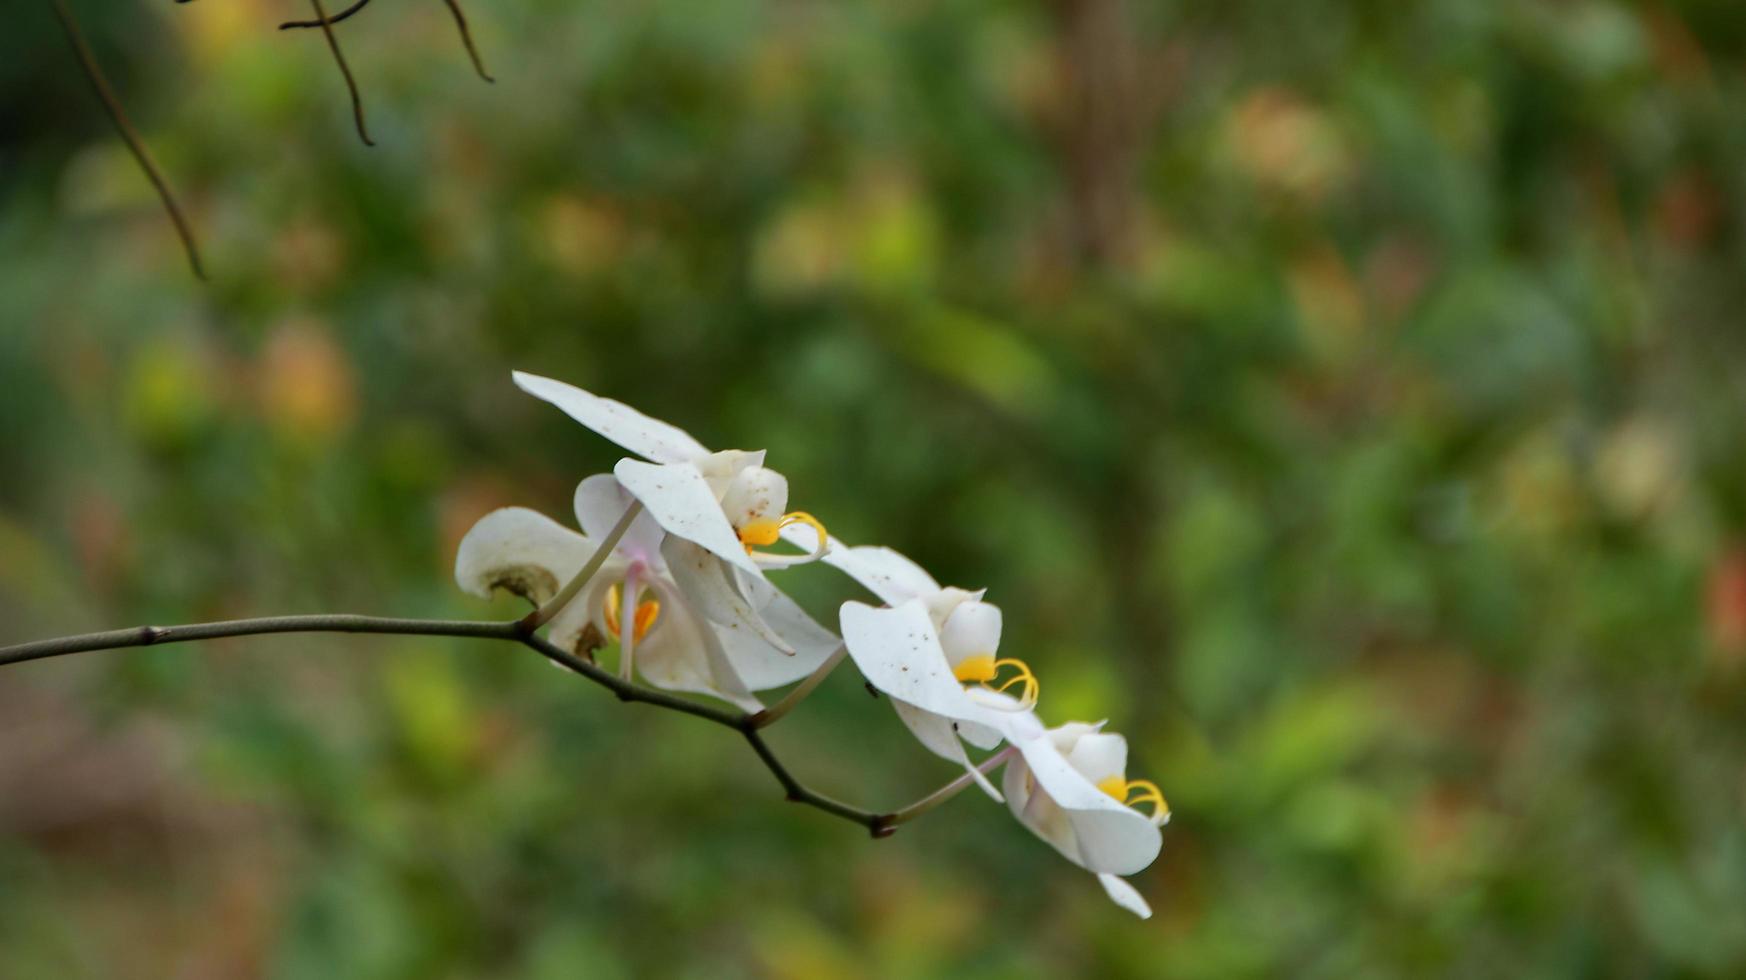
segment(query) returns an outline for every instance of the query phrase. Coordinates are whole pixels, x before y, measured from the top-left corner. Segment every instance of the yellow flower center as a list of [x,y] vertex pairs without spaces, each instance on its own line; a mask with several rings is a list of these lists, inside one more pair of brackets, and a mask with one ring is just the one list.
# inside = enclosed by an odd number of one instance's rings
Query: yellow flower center
[[[954,669],[954,677],[962,683],[975,683],[986,689],[1003,693],[1017,684],[1020,688],[1019,699],[1023,708],[1030,708],[1036,704],[1040,691],[1040,685],[1032,670],[1023,661],[1013,658],[997,659],[993,654],[981,654],[963,658]],[[1002,668],[1012,668],[1013,675],[997,684]]]
[[806,512],[791,512],[778,519],[763,518],[749,522],[738,530],[738,537],[749,555],[753,553],[755,548],[771,546],[779,540],[780,532],[786,527],[797,524],[808,526],[817,534],[818,543],[813,556],[822,555],[828,534],[820,521]]
[[[623,596],[621,584],[613,584],[608,590],[603,602],[603,611],[605,623],[608,631],[614,638],[620,638],[622,600]],[[657,620],[660,610],[659,601],[651,598],[642,600],[634,610],[633,641],[641,641]]]
[[1152,810],[1151,819],[1158,825],[1169,821],[1170,809],[1159,787],[1153,782],[1146,780],[1127,780],[1121,776],[1111,776],[1097,782],[1097,788],[1127,806],[1132,807],[1142,803],[1150,804]]

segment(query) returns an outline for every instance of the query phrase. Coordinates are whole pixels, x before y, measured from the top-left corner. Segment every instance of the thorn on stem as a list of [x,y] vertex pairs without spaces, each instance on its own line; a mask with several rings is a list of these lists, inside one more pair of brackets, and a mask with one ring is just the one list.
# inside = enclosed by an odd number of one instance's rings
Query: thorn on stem
[[892,822],[891,815],[879,815],[869,825],[870,835],[875,839],[881,839],[890,837],[895,834],[897,828],[896,824]]

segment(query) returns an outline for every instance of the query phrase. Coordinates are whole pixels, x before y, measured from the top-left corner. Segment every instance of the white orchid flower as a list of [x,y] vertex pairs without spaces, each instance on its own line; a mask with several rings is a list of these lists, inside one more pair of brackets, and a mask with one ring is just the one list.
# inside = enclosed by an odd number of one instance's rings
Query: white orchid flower
[[[648,513],[633,518],[596,574],[551,621],[551,641],[571,650],[591,631],[597,640],[618,639],[625,665],[633,664],[646,682],[667,690],[709,694],[753,712],[763,707],[751,692],[786,685],[811,673],[840,646],[840,639],[815,622],[787,596],[768,586],[759,615],[765,629],[756,632],[724,613],[726,622],[706,614],[705,607],[721,599],[714,589],[701,601],[693,587],[698,576],[695,549],[668,534]],[[580,534],[530,509],[507,507],[484,516],[464,537],[457,554],[456,581],[468,592],[487,598],[496,587],[512,591],[539,605],[548,601],[577,574],[634,503],[617,479],[605,474],[584,479],[575,493],[575,511],[584,532]],[[781,646],[763,639],[764,630],[777,637]]]
[[[1145,919],[1152,913],[1142,895],[1120,876],[1134,874],[1151,864],[1161,849],[1160,827],[1169,821],[1170,811],[1162,794],[1154,782],[1126,779],[1127,743],[1121,735],[1101,732],[1102,724],[1071,723],[1025,736],[1013,731],[1012,741],[1020,753],[1006,764],[1003,782],[1007,804],[1020,821],[1074,863],[1094,872],[1112,901]],[[1152,810],[1148,815],[1135,808],[1143,803]]]
[[[984,592],[942,586],[917,564],[893,549],[876,546],[851,547],[831,539],[821,560],[847,573],[892,608],[917,601],[926,609],[937,636],[937,648],[924,651],[923,660],[942,655],[955,681],[972,686],[969,693],[981,705],[1005,711],[1029,709],[1035,705],[1041,688],[1033,671],[1022,660],[998,656],[1003,624],[1000,608],[983,600]],[[1001,742],[1000,726],[959,718],[952,730],[978,748],[991,749]],[[784,534],[801,547],[816,547],[809,528],[794,528]],[[911,727],[925,743],[929,740],[912,723]],[[915,715],[900,709],[907,723]],[[932,719],[927,726],[938,731],[939,722]],[[857,655],[852,640],[849,654]],[[1004,695],[1016,690],[1016,699]]]
[[965,678],[982,679],[984,663],[992,671],[1000,628],[999,609],[962,590],[940,590],[934,598],[944,597],[951,605],[942,616],[921,596],[892,607],[876,608],[853,600],[841,606],[840,619],[844,646],[869,684],[889,697],[901,720],[928,750],[963,767],[994,800],[1002,799],[995,787],[968,757],[963,741],[988,751],[999,745],[1008,722],[1004,716],[1026,716],[1037,692],[1028,672],[1007,685],[1026,679],[1022,700],[1013,698],[986,684],[966,689]]
[[[786,653],[785,642],[760,614],[773,592],[763,578],[763,570],[808,562],[822,556],[829,538],[820,522],[803,511],[787,511],[788,479],[763,465],[765,453],[734,450],[711,452],[681,429],[563,382],[515,371],[514,382],[525,391],[556,406],[577,421],[643,459],[622,458],[613,470],[621,485],[668,534],[674,573],[711,621],[749,631]],[[811,553],[787,555],[762,551],[777,542],[786,528],[807,527],[817,544]]]

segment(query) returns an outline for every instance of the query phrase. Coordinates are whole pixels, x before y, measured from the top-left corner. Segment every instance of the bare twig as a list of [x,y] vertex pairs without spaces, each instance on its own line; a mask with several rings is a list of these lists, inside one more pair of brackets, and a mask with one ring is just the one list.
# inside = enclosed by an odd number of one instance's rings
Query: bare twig
[[490,84],[496,80],[487,72],[475,46],[467,20],[458,0],[444,0],[453,16],[462,41],[478,75]]
[[322,31],[332,54],[345,82],[351,101],[356,129],[362,141],[368,146],[375,146],[368,133],[366,127],[363,107],[360,94],[332,27],[332,22],[327,17],[321,0],[309,0],[315,12],[318,25]]
[[[370,0],[357,0],[352,5],[339,13],[329,18],[304,21],[290,21],[279,24],[279,30],[314,28],[341,23],[359,12],[370,3]],[[179,3],[187,0],[178,0]]]
[[875,837],[888,836],[895,828],[894,815],[871,812],[821,795],[802,784],[775,755],[754,725],[756,715],[714,706],[635,684],[532,633],[519,622],[450,621],[389,618],[339,614],[268,617],[166,627],[146,626],[79,635],[0,647],[0,667],[85,652],[254,635],[297,633],[355,633],[463,637],[515,642],[609,690],[623,701],[638,702],[702,718],[740,733],[783,788],[788,799],[866,827]]
[[190,267],[197,278],[207,280],[193,232],[175,197],[120,103],[110,84],[98,65],[75,16],[64,0],[51,0],[51,4],[82,68],[116,129],[157,192],[180,238]]

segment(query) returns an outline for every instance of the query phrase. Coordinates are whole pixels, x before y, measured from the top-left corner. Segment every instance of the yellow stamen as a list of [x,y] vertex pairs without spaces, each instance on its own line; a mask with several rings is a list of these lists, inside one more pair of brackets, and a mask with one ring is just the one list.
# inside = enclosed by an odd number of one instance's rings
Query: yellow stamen
[[[963,658],[954,669],[954,677],[963,683],[975,683],[990,691],[1003,692],[1016,685],[1022,687],[1019,699],[1024,708],[1034,707],[1040,692],[1040,684],[1033,672],[1023,661],[1012,658],[997,659],[991,654],[981,654]],[[1013,668],[1014,675],[998,685],[994,684],[1003,666]]]
[[812,528],[817,535],[818,544],[813,553],[814,558],[823,554],[827,537],[826,530],[820,521],[805,512],[792,512],[782,516],[779,520],[765,518],[751,521],[738,530],[738,536],[749,555],[758,547],[769,547],[779,540],[781,530],[791,525],[800,524]]
[[[603,602],[603,616],[608,632],[615,638],[620,638],[622,590],[620,584],[613,584],[608,590]],[[633,615],[633,640],[641,641],[657,620],[660,612],[660,603],[654,599],[644,599],[637,606]]]
[[1149,780],[1127,780],[1120,776],[1111,776],[1097,782],[1097,788],[1127,806],[1132,807],[1142,803],[1150,804],[1152,810],[1151,817],[1154,823],[1161,824],[1169,821],[1170,809],[1159,787]]

